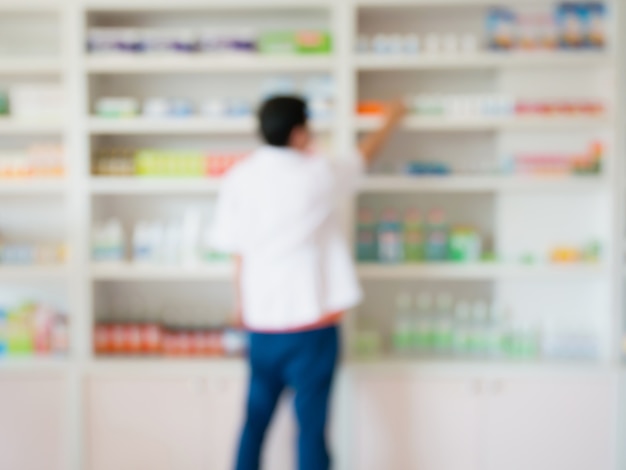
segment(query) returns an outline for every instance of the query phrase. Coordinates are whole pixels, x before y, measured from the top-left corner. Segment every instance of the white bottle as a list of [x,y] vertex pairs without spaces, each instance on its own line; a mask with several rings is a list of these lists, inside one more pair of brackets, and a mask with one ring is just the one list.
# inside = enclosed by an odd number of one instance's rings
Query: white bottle
[[488,355],[487,341],[488,329],[488,307],[486,303],[482,301],[478,301],[473,304],[472,319],[472,354],[481,357]]
[[458,53],[459,47],[459,40],[455,34],[450,33],[445,35],[442,42],[442,48],[444,53],[449,54],[454,54]]
[[434,347],[437,354],[445,356],[452,353],[453,349],[453,329],[452,325],[453,305],[453,296],[448,293],[441,293],[437,296],[436,305],[436,310],[434,342]]
[[182,264],[186,266],[194,266],[198,264],[199,260],[199,253],[201,222],[201,216],[199,212],[194,210],[187,210],[184,215],[183,219],[181,239]]
[[133,262],[140,264],[150,262],[150,232],[149,234],[150,224],[144,221],[140,221],[134,225],[132,240],[133,250]]
[[170,222],[165,229],[164,250],[164,263],[172,265],[180,264],[181,258],[182,244],[181,240],[182,236],[182,231],[179,223],[175,222]]
[[104,255],[103,257],[102,230],[102,224],[96,223],[92,228],[91,236],[92,258],[93,262],[99,262],[103,261]]
[[440,35],[433,33],[427,35],[425,45],[425,51],[429,54],[437,54],[441,53],[441,40]]
[[470,351],[471,345],[470,317],[471,313],[470,306],[466,301],[459,301],[456,305],[455,309],[454,320],[453,345],[454,354],[459,357],[467,357]]
[[123,260],[125,251],[124,246],[124,235],[121,223],[118,219],[112,219],[108,221],[104,230],[104,243],[106,247],[107,257],[106,255],[107,260],[115,262]]
[[404,53],[414,55],[420,53],[421,45],[419,36],[415,34],[407,34],[404,38]]
[[388,35],[382,34],[376,34],[372,41],[372,48],[374,53],[384,55],[389,53],[389,39]]
[[410,351],[411,347],[412,328],[411,313],[411,295],[404,293],[406,294],[399,294],[396,299],[396,308],[394,324],[393,339],[393,346],[396,353],[406,353]]
[[395,54],[402,54],[404,51],[404,42],[402,34],[393,34],[389,36],[389,45],[390,53]]
[[357,42],[357,53],[361,54],[365,54],[370,52],[370,47],[369,38],[365,35],[359,35]]
[[422,292],[416,296],[416,304],[417,308],[413,322],[413,338],[412,343],[415,350],[422,355],[426,355],[432,352],[434,329],[432,322],[432,311],[433,307],[431,295],[427,292]]
[[154,220],[150,225],[147,238],[148,242],[149,260],[155,264],[159,264],[165,262],[165,229],[162,223]]

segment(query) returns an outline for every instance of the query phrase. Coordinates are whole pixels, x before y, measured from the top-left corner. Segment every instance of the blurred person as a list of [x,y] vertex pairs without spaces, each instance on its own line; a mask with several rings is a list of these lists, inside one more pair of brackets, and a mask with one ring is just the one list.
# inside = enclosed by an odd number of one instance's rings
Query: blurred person
[[236,470],[258,470],[265,435],[282,392],[288,387],[295,393],[294,404],[299,427],[298,438],[298,469],[303,470],[329,470],[330,458],[326,440],[326,428],[330,394],[340,351],[339,324],[344,312],[358,305],[362,295],[349,246],[343,235],[339,206],[356,191],[359,180],[367,164],[371,163],[405,114],[405,106],[400,102],[391,104],[381,128],[361,141],[358,154],[346,160],[332,160],[311,152],[312,136],[308,124],[306,103],[298,97],[285,96],[269,99],[259,110],[260,132],[265,144],[231,171],[225,178],[218,199],[213,237],[214,248],[234,255],[237,261],[238,307],[239,322],[250,332],[249,357],[250,379],[245,422],[239,445]]

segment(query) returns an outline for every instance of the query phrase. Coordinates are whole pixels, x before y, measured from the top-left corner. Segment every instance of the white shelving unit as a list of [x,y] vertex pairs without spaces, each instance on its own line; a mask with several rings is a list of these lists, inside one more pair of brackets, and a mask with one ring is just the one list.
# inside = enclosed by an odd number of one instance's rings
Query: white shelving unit
[[483,52],[471,54],[424,55],[416,57],[408,57],[401,55],[382,56],[378,54],[360,54],[355,61],[356,67],[362,71],[409,70],[441,70],[470,69],[531,68],[548,68],[559,69],[571,67],[587,67],[606,66],[613,60],[608,54],[589,52],[564,52],[554,53],[532,52],[521,53],[511,52],[501,53]]
[[[618,0],[606,0],[612,7],[614,37],[606,53],[479,53],[468,55],[379,56],[354,53],[358,35],[414,28],[418,32],[441,27],[477,29],[477,13],[494,4],[518,7],[552,4],[546,0],[308,0],[297,2],[282,0],[177,0],[2,0],[0,14],[59,15],[62,50],[61,57],[0,60],[0,80],[62,80],[69,92],[67,122],[24,122],[0,119],[0,139],[63,138],[69,154],[66,179],[0,183],[0,201],[52,200],[69,213],[64,229],[71,254],[66,267],[0,268],[0,291],[31,283],[43,293],[62,291],[72,319],[72,354],[66,360],[38,358],[0,362],[0,397],[4,378],[62,378],[68,412],[61,431],[69,443],[61,463],[48,470],[94,470],[127,466],[106,458],[120,450],[93,430],[93,413],[100,405],[116,417],[120,409],[106,408],[115,400],[132,395],[149,381],[173,393],[164,405],[192,402],[204,394],[214,399],[222,423],[239,417],[239,390],[247,372],[242,360],[102,359],[93,354],[93,323],[112,309],[123,309],[139,299],[147,305],[179,305],[196,319],[229,310],[234,267],[227,263],[187,267],[153,267],[128,264],[98,265],[90,261],[90,229],[95,220],[118,215],[128,224],[141,218],[143,209],[150,208],[150,217],[168,217],[187,205],[210,204],[220,187],[217,180],[158,178],[110,178],[91,176],[90,155],[101,146],[180,146],[188,142],[198,147],[253,145],[257,126],[253,119],[114,120],[91,117],[94,99],[107,93],[176,94],[188,91],[194,96],[256,90],[259,79],[276,74],[298,76],[331,74],[337,82],[336,119],[313,124],[337,155],[349,155],[359,134],[376,128],[379,119],[355,116],[357,99],[386,99],[405,92],[496,92],[566,96],[589,93],[606,98],[613,108],[603,116],[458,120],[409,117],[383,157],[384,163],[431,155],[472,159],[494,158],[518,150],[580,149],[590,137],[600,136],[610,143],[605,169],[598,177],[511,177],[489,174],[412,178],[373,172],[363,181],[355,204],[427,208],[442,204],[459,222],[474,223],[494,239],[496,251],[516,255],[525,250],[546,251],[550,243],[576,243],[593,236],[603,240],[603,262],[585,265],[522,264],[513,258],[493,264],[360,265],[358,271],[368,293],[360,314],[376,318],[386,345],[392,324],[394,295],[404,290],[448,290],[470,297],[490,297],[506,301],[535,319],[554,314],[556,324],[573,321],[600,332],[602,351],[597,361],[566,363],[420,359],[390,355],[388,348],[375,360],[348,358],[339,379],[336,449],[338,470],[369,470],[357,456],[359,445],[373,461],[385,454],[386,437],[363,434],[367,418],[389,434],[406,430],[398,423],[374,420],[380,405],[431,399],[428,390],[444,387],[441,394],[462,417],[455,400],[468,393],[486,403],[499,393],[502,410],[529,409],[528,402],[510,402],[506,391],[537,387],[536,397],[572,379],[572,390],[595,400],[613,411],[619,370],[623,299],[622,247],[624,145],[619,140],[624,121],[620,75],[623,71],[617,18],[626,16]],[[85,55],[86,34],[90,25],[180,25],[238,19],[245,26],[272,24],[286,15],[296,27],[327,27],[334,35],[334,54],[329,57],[110,57]],[[617,431],[607,424],[592,445],[617,470]],[[427,440],[435,450],[455,443],[416,432],[415,441]],[[456,468],[408,458],[405,468]],[[344,325],[349,340],[358,326],[354,315]],[[290,468],[284,457],[269,469]],[[568,442],[573,450],[586,447],[575,439]],[[428,409],[448,408],[434,399]],[[595,445],[596,440],[610,442],[610,450]],[[490,434],[471,427],[466,435]],[[444,384],[460,384],[449,395]],[[547,412],[555,407],[538,403],[537,408]],[[562,420],[549,416],[546,426]],[[545,469],[533,461],[527,468]],[[226,470],[213,461],[211,469]],[[550,470],[560,470],[558,458]],[[172,435],[162,440],[188,438]],[[42,227],[33,223],[33,234]]]
[[85,59],[87,71],[91,73],[108,74],[130,74],[134,73],[171,74],[173,68],[178,73],[214,73],[243,72],[292,72],[296,71],[311,72],[332,72],[333,64],[331,59],[315,57],[291,58],[271,58],[241,55],[242,56],[209,58],[166,56],[137,58],[132,56],[125,57],[89,57]]

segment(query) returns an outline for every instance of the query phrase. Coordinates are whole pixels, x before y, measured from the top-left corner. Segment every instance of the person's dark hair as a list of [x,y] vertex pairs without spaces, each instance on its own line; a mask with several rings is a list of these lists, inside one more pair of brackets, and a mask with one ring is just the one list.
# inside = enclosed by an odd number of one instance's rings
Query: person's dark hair
[[279,147],[285,147],[289,145],[289,141],[292,131],[299,126],[304,126],[307,122],[307,107],[304,100],[295,96],[279,96],[267,100],[261,107],[258,114],[260,125],[260,132],[263,139],[268,145]]

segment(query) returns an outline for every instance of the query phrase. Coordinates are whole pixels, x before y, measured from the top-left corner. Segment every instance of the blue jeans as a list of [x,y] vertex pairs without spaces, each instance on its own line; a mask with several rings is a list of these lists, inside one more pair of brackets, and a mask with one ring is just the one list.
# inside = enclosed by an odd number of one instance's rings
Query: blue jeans
[[339,353],[339,330],[337,326],[322,329],[295,333],[273,334],[252,333],[250,337],[250,360],[251,373],[246,421],[241,438],[237,461],[236,470],[259,470],[261,452],[265,435],[280,397],[285,388],[291,388],[295,393],[295,411],[299,427],[298,442],[298,470],[328,470],[330,466],[330,459],[326,441],[326,427],[330,394]]

